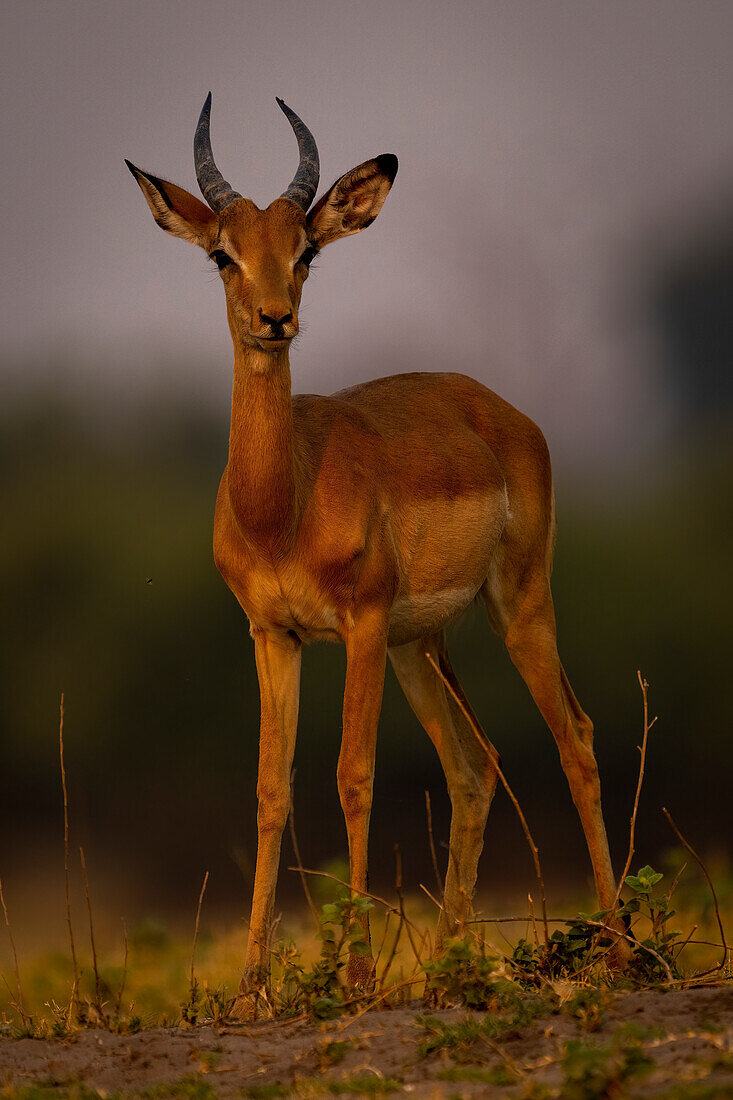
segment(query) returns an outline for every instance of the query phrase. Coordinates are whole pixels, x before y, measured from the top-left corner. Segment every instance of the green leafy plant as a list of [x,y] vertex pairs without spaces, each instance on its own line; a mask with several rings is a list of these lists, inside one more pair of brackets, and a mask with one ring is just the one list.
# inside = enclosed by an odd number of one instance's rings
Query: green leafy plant
[[632,956],[632,972],[634,976],[646,982],[659,980],[667,976],[665,969],[660,963],[659,958],[666,962],[674,977],[681,977],[676,961],[675,948],[680,945],[681,935],[678,931],[668,929],[668,923],[676,911],[670,906],[671,895],[653,894],[654,888],[663,878],[663,874],[646,865],[640,869],[637,875],[630,875],[625,878],[625,884],[634,892],[634,896],[622,905],[619,911],[620,916],[629,920],[638,915],[646,917],[650,924],[650,929],[647,937],[634,946]]
[[324,1071],[333,1066],[340,1064],[344,1059],[349,1051],[353,1049],[354,1043],[349,1040],[330,1040],[326,1039],[318,1046],[317,1053],[319,1064],[319,1068]]
[[320,959],[311,969],[305,968],[293,944],[282,944],[274,953],[282,968],[280,1000],[287,1013],[306,1011],[316,1020],[332,1019],[340,1015],[351,996],[346,986],[344,974],[350,954],[369,955],[371,949],[365,939],[364,919],[372,908],[372,904],[368,899],[345,892],[335,900],[323,906],[319,935],[321,942]]
[[561,978],[572,978],[601,959],[613,941],[608,935],[600,934],[597,925],[606,921],[609,911],[602,911],[588,915],[579,914],[576,920],[569,924],[566,931],[555,930],[545,945],[534,945],[525,939],[520,939],[508,961],[522,985],[538,987],[543,981]]
[[563,1100],[610,1100],[611,1097],[625,1095],[624,1087],[626,1082],[651,1070],[654,1063],[644,1052],[640,1043],[625,1036],[616,1035],[611,1043],[603,1045],[586,1044],[579,1040],[571,1040],[566,1044],[562,1062],[563,1082],[561,1093]]
[[501,1036],[507,1038],[549,1011],[547,1002],[538,997],[532,998],[508,991],[498,995],[498,1005],[502,1011],[480,1017],[467,1017],[455,1023],[448,1022],[432,1015],[416,1016],[416,1023],[423,1031],[423,1037],[418,1047],[421,1056],[426,1057],[433,1054],[450,1053],[452,1057],[465,1061],[473,1059],[473,1049],[487,1039],[494,1040]]
[[439,1000],[456,1002],[466,1007],[485,1011],[498,1009],[500,995],[512,987],[511,983],[496,974],[500,962],[497,957],[487,954],[484,942],[477,944],[470,936],[449,940],[440,956],[424,964],[428,989],[434,991]]
[[508,961],[522,986],[539,987],[544,980],[573,977],[587,972],[597,964],[603,964],[617,937],[603,926],[625,926],[629,928],[641,916],[650,926],[646,938],[633,942],[631,966],[627,976],[646,984],[670,977],[663,963],[666,963],[673,977],[682,977],[676,962],[676,950],[681,944],[681,933],[669,928],[668,923],[676,911],[670,906],[671,892],[666,895],[655,893],[654,888],[663,880],[663,875],[647,864],[635,875],[628,875],[624,882],[633,892],[633,896],[614,911],[608,909],[589,914],[581,913],[563,930],[555,930],[546,944],[534,945],[525,939],[520,939]]

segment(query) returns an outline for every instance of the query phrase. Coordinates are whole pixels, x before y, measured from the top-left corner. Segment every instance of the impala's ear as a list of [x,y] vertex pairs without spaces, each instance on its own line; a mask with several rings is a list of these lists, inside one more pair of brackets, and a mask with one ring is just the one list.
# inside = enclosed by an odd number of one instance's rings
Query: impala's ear
[[380,211],[397,173],[398,161],[394,154],[383,154],[356,167],[336,181],[330,189],[318,202],[307,217],[309,239],[319,248],[332,241],[358,232],[370,225],[375,219]]
[[215,238],[218,228],[218,216],[199,200],[182,188],[144,172],[127,160],[125,162],[141,188],[157,224],[170,234],[208,249]]

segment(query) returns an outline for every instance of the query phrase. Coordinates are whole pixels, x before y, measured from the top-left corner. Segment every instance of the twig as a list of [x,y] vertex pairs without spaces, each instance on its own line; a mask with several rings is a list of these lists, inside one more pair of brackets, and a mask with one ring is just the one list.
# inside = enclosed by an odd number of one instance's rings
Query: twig
[[90,932],[90,940],[92,952],[93,967],[95,979],[95,1006],[100,1016],[104,1020],[104,1015],[101,1002],[101,987],[98,966],[95,939],[93,915],[84,849],[80,846],[80,857],[87,904]]
[[666,807],[662,807],[662,811],[679,840],[690,853],[699,865],[708,883],[713,899],[716,917],[721,936],[723,954],[720,964],[707,973],[712,973],[725,967],[727,963],[729,949],[727,945],[723,924],[720,913],[717,895],[711,878],[701,858],[682,834]]
[[444,905],[439,901],[436,898],[427,888],[424,884],[420,883],[420,888],[426,895],[436,906],[440,911],[444,913],[445,911]]
[[475,734],[477,740],[491,760],[491,765],[495,770],[518,815],[529,846],[531,851],[541,896],[543,925],[546,943],[549,939],[549,933],[546,912],[546,896],[539,856],[539,852],[531,833],[522,809],[505,776],[497,758],[492,757],[484,736],[468,711],[463,701],[448,680],[430,653],[426,651],[426,657],[445,686],[449,691]]
[[[496,918],[488,918],[484,917],[471,919],[465,922],[467,924],[479,924],[492,923],[496,924],[511,923],[526,923],[528,920],[527,914],[522,916],[516,916]],[[577,917],[573,918],[555,918],[547,917],[548,924],[573,924],[578,922],[581,918]]]
[[195,1004],[195,993],[196,989],[195,982],[195,974],[194,970],[196,949],[199,932],[199,926],[202,904],[209,877],[208,869],[204,877],[198,901],[195,924],[191,956],[190,975],[190,984],[191,1006]]
[[[384,907],[388,911],[400,915],[400,907],[392,904],[385,899],[368,891],[359,889],[353,886],[344,880],[328,872],[318,870],[310,869],[303,867],[303,874],[324,877],[341,885],[352,892],[369,899]],[[405,923],[415,928],[405,915]],[[291,871],[297,871],[298,867],[288,867],[287,869]]]
[[688,865],[687,862],[684,862],[675,876],[666,897],[668,905],[677,888],[681,877]]
[[629,845],[627,859],[620,877],[613,903],[610,910],[611,916],[616,912],[625,881],[630,869],[635,850],[635,832],[640,796],[643,784],[648,738],[649,731],[657,720],[656,716],[650,723],[648,717],[648,683],[642,676],[641,672],[637,669],[637,677],[642,692],[643,704],[643,732],[642,743],[640,747],[640,761],[638,778],[633,808],[630,820]]
[[123,974],[117,997],[116,1006],[116,1016],[119,1020],[121,1009],[121,1004],[127,977],[128,955],[128,937],[125,919],[122,918],[124,945],[124,951]]
[[[416,948],[412,933],[412,924],[407,918],[405,910],[404,896],[402,885],[402,861],[399,847],[396,843],[394,847],[395,857],[395,888],[399,902],[399,911],[404,920],[404,924],[407,931],[408,937],[413,954],[417,962],[421,964],[421,954]],[[419,930],[415,930],[419,936]]]
[[[616,929],[604,922],[595,921],[584,917],[577,916],[573,918],[548,918],[548,923],[572,925],[582,924],[597,928],[602,931],[607,931],[619,938],[625,939],[636,948],[646,950],[656,958],[662,965],[671,982],[673,980],[671,971],[667,963],[657,952],[630,936]],[[475,924],[494,923],[498,924],[509,923],[523,923],[527,921],[526,915],[502,918],[478,918],[467,923]]]
[[315,922],[316,928],[320,928],[320,916],[313,900],[303,868],[295,826],[294,791],[295,769],[291,771],[290,788],[290,802],[289,825],[291,840],[301,882],[307,903]]
[[64,755],[63,728],[64,724],[64,693],[62,692],[60,700],[59,743],[59,750],[64,812],[64,858],[65,878],[66,912],[73,971],[72,1003],[78,1011],[79,1003],[79,971],[76,953],[71,914],[69,843],[68,801]]
[[674,978],[672,972],[666,960],[652,948],[615,928],[607,923],[595,921],[587,918],[582,918],[582,923],[609,932],[613,935],[625,940],[634,946],[637,950],[645,950],[655,958],[661,965],[664,970],[669,983],[674,983]]
[[25,1013],[17,952],[7,910],[2,887],[2,881],[0,878],[0,902],[2,906],[6,928],[13,956],[14,969],[17,987],[17,1007],[24,1024],[30,1024],[30,1017]]
[[482,1041],[498,1054],[502,1059],[511,1073],[518,1078],[522,1078],[526,1077],[526,1073],[499,1043],[484,1033],[481,1036]]
[[383,930],[379,948],[374,958],[374,973],[375,979],[377,973],[382,953],[387,939],[389,923],[392,915],[390,912],[386,912]]
[[[413,972],[409,977],[398,982],[386,990],[368,996],[368,1003],[362,1007],[360,1011],[351,1016],[336,1026],[339,1033],[360,1019],[365,1013],[373,1009],[378,1003],[386,998],[400,989],[413,984],[415,980]],[[343,1008],[354,1004],[359,1003],[365,999],[363,995],[343,1001]]]
[[434,840],[432,817],[431,800],[429,791],[426,788],[425,793],[426,812],[429,843],[433,869],[440,896],[444,899],[444,884],[441,878],[438,866],[436,850]]
[[[689,943],[693,942],[697,943],[701,941],[692,941],[692,937],[698,926],[699,925],[695,924],[686,938],[678,949],[675,955],[675,961],[678,960],[682,952]],[[718,947],[721,945],[710,945]]]
[[[383,971],[379,986],[380,992],[383,990],[391,968],[398,946],[402,933],[404,922],[402,913],[400,912],[397,929],[392,948]],[[391,916],[390,912],[387,917]]]

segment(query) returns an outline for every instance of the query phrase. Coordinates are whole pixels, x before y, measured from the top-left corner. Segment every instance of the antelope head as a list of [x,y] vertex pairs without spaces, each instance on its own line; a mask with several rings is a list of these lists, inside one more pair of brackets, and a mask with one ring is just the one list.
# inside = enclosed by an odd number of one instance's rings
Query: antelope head
[[284,350],[298,331],[298,310],[310,263],[325,244],[360,231],[375,221],[397,173],[397,157],[386,153],[362,163],[338,179],[309,212],[319,183],[319,158],[316,143],[309,129],[281,99],[276,100],[293,128],[299,145],[300,161],[297,172],[286,190],[264,210],[236,192],[220,173],[213,158],[210,137],[210,92],[199,117],[194,140],[195,175],[208,206],[182,188],[145,172],[126,160],[146,199],[157,224],[167,232],[202,247],[217,266],[224,285],[229,325],[235,344],[272,353]]

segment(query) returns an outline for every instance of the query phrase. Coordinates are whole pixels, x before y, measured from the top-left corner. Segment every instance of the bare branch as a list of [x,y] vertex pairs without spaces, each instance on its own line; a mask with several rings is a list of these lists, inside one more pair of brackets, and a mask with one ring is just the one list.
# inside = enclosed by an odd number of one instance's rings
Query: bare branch
[[128,937],[126,923],[124,917],[122,919],[124,946],[124,952],[123,973],[121,983],[118,992],[116,1004],[116,1015],[118,1019],[121,1011],[121,1003],[126,983],[128,962]]
[[[517,813],[531,851],[541,896],[543,925],[544,927],[545,941],[549,940],[549,933],[546,912],[546,896],[539,856],[539,852],[528,826],[525,816],[503,772],[497,759],[491,758],[491,764],[496,770],[497,774]],[[487,754],[490,755],[485,739],[463,702],[430,653],[426,651],[426,657],[445,686],[461,710],[473,731],[479,743]]]
[[202,904],[209,877],[208,869],[204,877],[198,901],[195,924],[192,948],[190,970],[190,990],[191,1002],[192,1008],[195,1001],[195,956],[199,932],[199,927]]
[[64,858],[65,880],[66,912],[73,972],[72,1003],[78,1011],[79,999],[79,971],[74,938],[71,913],[69,838],[68,800],[64,754],[64,693],[62,692],[60,700],[59,739],[59,751],[64,813]]
[[638,778],[633,808],[630,821],[629,844],[627,859],[620,877],[611,910],[612,915],[616,912],[626,878],[629,873],[633,857],[635,853],[635,831],[640,798],[644,776],[649,731],[656,720],[656,716],[650,723],[648,717],[648,683],[642,676],[641,672],[637,669],[637,677],[642,692],[643,704],[643,731],[642,744],[640,748],[640,761]]
[[320,917],[312,897],[303,867],[295,826],[294,791],[295,769],[291,772],[290,789],[290,802],[289,825],[292,844],[301,882],[306,899],[317,929],[320,927]]
[[30,1017],[25,1013],[17,952],[2,888],[2,881],[0,878],[0,903],[2,906],[6,928],[12,952],[17,989],[17,1008],[24,1024],[30,1024]]
[[98,967],[94,928],[93,914],[84,849],[80,845],[80,858],[87,904],[94,974],[95,978],[95,1006],[101,1018],[104,1019],[104,1014],[101,999],[101,986]]
[[427,823],[429,843],[430,850],[434,874],[440,896],[444,899],[444,885],[439,871],[433,831],[431,800],[429,791],[425,789],[425,796]]
[[682,834],[666,807],[662,807],[662,811],[679,840],[695,859],[702,871],[708,883],[712,895],[716,917],[721,936],[723,955],[720,963],[712,970],[706,973],[713,973],[718,970],[722,970],[727,965],[729,949],[727,945],[724,928],[720,912],[718,900],[714,885],[705,865],[701,858]]

